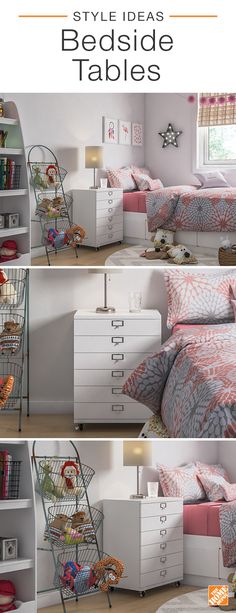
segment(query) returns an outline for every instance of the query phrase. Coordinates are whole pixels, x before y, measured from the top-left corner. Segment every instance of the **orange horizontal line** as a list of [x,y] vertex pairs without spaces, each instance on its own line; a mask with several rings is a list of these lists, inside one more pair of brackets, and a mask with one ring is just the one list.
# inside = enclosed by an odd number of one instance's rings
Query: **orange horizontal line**
[[69,16],[67,15],[37,15],[33,14],[31,15],[18,15],[19,18],[66,18]]
[[175,14],[177,15],[169,15],[170,18],[216,18],[219,16],[217,15],[199,15],[179,15]]

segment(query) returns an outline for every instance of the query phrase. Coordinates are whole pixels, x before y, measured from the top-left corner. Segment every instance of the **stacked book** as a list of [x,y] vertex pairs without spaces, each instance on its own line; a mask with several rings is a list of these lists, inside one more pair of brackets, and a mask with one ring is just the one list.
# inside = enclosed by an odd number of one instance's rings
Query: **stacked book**
[[0,157],[0,190],[8,190],[13,189],[18,187],[17,183],[19,178],[19,167],[14,160],[7,157]]

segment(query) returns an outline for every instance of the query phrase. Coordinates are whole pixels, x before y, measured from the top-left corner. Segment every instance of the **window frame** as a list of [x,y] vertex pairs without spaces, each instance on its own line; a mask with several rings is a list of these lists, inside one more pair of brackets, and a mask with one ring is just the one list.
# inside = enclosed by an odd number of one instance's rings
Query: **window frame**
[[199,168],[218,168],[222,167],[222,169],[228,168],[233,169],[231,168],[236,168],[236,158],[231,160],[221,160],[223,159],[215,160],[209,160],[208,155],[208,127],[197,127],[197,164]]

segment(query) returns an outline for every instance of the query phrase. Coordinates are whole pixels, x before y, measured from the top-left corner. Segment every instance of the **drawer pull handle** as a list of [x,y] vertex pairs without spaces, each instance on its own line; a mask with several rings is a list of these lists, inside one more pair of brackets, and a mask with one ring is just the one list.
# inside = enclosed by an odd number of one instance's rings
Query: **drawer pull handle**
[[164,556],[160,558],[161,563],[164,564],[166,563],[167,559],[167,558],[168,557]]
[[167,545],[167,543],[162,543],[161,542],[160,547],[162,550],[166,549]]
[[112,337],[111,342],[115,344],[120,344],[124,343],[124,337],[120,337],[122,336],[118,337]]
[[115,405],[112,405],[112,411],[115,412],[123,412],[124,410],[124,405],[120,405],[119,404]]
[[165,536],[167,534],[167,530],[161,530],[160,533],[161,536]]
[[107,237],[112,238],[113,237],[113,233],[111,233],[107,235],[109,236]]
[[165,575],[166,577],[167,571],[168,570],[164,570],[160,571],[160,576],[164,577]]
[[122,320],[112,320],[112,327],[116,328],[121,327],[125,326],[124,325],[124,321]]
[[108,224],[108,229],[111,230],[112,230],[113,226],[112,224]]
[[117,378],[123,378],[124,376],[124,371],[122,370],[117,371],[119,370],[115,371],[112,371],[112,377]]
[[160,507],[161,509],[165,509],[167,507],[167,503],[160,503]]
[[113,212],[113,208],[111,207],[109,208],[108,209],[109,214],[110,213]]
[[124,360],[124,356],[125,358],[124,354],[120,353],[116,353],[118,354],[113,354],[111,355],[111,359],[115,361],[120,361]]
[[112,388],[112,394],[114,395],[118,395],[122,394],[122,388]]
[[111,196],[113,195],[113,192],[112,191],[108,191],[108,195]]
[[113,216],[111,215],[112,216],[108,216],[108,221],[113,221]]
[[161,523],[165,523],[167,520],[167,516],[164,515],[160,517],[160,521]]
[[107,201],[109,202],[107,203],[112,204],[113,202],[113,200],[111,199]]

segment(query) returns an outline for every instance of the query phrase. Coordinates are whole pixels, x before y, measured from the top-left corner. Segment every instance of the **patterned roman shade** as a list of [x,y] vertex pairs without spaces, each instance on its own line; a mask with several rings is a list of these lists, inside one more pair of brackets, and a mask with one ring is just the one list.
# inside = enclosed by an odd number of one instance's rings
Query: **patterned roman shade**
[[199,95],[199,102],[198,123],[199,127],[203,127],[225,125],[236,124],[236,94],[232,93],[203,93]]

